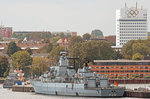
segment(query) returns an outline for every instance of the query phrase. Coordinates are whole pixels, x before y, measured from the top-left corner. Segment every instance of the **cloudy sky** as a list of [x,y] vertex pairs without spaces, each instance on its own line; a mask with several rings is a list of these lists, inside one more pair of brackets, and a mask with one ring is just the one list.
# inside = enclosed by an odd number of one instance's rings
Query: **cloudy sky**
[[[115,33],[115,21],[116,9],[121,9],[119,8],[124,7],[124,3],[126,2],[128,7],[135,6],[136,2],[137,1],[138,2],[138,6],[140,9],[142,4],[144,8],[150,9],[150,0],[4,0],[0,0],[0,20],[2,25],[13,27],[14,32],[15,31],[66,31],[68,30],[73,31],[77,31],[79,35],[81,35],[88,32],[89,34],[94,29],[99,29],[103,31],[104,35],[114,35]],[[149,21],[150,19],[150,14],[148,17]],[[148,13],[150,12],[149,10]]]

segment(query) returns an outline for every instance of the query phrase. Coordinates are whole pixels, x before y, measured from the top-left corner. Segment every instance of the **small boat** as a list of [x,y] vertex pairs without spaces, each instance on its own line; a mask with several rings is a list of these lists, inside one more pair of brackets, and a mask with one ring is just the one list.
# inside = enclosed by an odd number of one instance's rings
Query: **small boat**
[[23,71],[14,71],[13,73],[9,73],[9,74],[6,78],[3,84],[3,88],[12,88],[12,86],[23,80],[22,77],[22,76],[25,74],[21,72]]

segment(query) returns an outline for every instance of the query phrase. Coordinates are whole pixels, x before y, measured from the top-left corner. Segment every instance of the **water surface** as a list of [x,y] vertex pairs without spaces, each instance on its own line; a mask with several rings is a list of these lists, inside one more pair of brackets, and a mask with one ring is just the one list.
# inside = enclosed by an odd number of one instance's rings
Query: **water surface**
[[[0,99],[106,99],[106,98],[98,98],[86,97],[77,97],[63,96],[54,96],[48,95],[36,94],[33,92],[34,93],[26,92],[14,92],[10,89],[6,89],[2,88],[2,85],[0,85]],[[141,98],[132,98],[125,97],[121,98],[113,98],[112,99],[143,99]],[[108,99],[111,99],[111,98],[107,98]]]

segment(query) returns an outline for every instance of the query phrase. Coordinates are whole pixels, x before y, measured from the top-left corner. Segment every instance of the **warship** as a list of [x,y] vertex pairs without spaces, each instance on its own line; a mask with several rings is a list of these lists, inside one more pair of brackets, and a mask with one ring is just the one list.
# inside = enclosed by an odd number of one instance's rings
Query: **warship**
[[34,89],[36,93],[42,94],[57,95],[73,96],[92,97],[122,97],[124,94],[125,88],[123,87],[115,86],[110,84],[108,79],[103,77],[102,77],[94,72],[91,71],[92,68],[91,67],[87,65],[82,68],[83,69],[79,68],[76,73],[74,66],[69,66],[69,62],[67,56],[66,57],[67,52],[63,51],[65,52],[60,52],[61,56],[60,55],[58,66],[51,66],[49,72],[45,73],[35,80],[31,80],[31,84],[32,84]]

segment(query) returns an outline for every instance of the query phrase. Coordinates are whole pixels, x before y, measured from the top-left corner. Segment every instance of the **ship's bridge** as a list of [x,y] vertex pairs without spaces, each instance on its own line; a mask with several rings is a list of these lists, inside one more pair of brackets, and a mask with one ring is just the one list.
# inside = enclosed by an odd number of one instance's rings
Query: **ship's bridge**
[[67,66],[65,67],[69,66],[69,62],[66,56],[67,52],[60,52],[61,55],[59,61],[59,66]]

